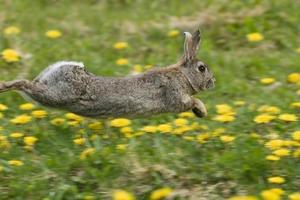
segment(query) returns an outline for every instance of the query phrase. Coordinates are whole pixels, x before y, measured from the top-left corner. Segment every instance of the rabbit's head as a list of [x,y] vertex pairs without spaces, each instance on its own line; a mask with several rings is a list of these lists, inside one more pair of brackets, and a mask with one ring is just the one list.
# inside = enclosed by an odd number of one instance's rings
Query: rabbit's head
[[204,62],[196,58],[196,56],[199,45],[201,38],[200,31],[198,30],[192,34],[188,32],[184,32],[185,37],[184,48],[184,53],[182,57],[179,62],[179,67],[181,70],[183,72],[193,88],[194,91],[196,92],[210,88],[214,87],[215,78],[212,72]]

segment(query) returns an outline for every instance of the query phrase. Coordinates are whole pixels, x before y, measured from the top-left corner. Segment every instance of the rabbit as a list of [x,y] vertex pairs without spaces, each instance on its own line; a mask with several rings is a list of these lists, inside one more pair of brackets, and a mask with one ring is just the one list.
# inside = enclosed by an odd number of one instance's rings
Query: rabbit
[[0,93],[9,90],[16,90],[38,103],[44,106],[66,110],[84,116],[98,118],[121,117],[133,117],[149,116],[161,113],[179,113],[185,111],[192,110],[197,117],[206,117],[207,111],[202,101],[191,96],[201,91],[214,87],[215,78],[213,74],[206,64],[196,58],[196,55],[201,37],[200,31],[198,30],[192,34],[189,32],[184,32],[185,37],[184,46],[184,53],[177,63],[164,68],[154,68],[143,73],[121,77],[107,77],[97,76],[87,71],[82,63],[70,61],[63,61],[55,63],[49,66],[36,77],[33,81],[25,80],[18,80],[0,83]]

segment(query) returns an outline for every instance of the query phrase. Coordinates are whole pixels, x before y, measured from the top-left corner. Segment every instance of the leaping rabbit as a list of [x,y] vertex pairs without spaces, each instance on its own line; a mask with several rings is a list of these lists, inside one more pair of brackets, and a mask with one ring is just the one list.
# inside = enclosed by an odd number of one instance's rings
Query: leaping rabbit
[[66,110],[84,116],[101,118],[114,117],[132,117],[154,115],[152,114],[171,112],[176,113],[191,110],[199,117],[203,117],[207,115],[207,111],[202,101],[191,96],[198,92],[214,86],[215,79],[212,73],[206,64],[196,58],[201,35],[199,30],[192,34],[185,31],[184,54],[177,63],[164,68],[158,68],[147,71],[144,73],[122,77],[107,77],[97,76],[87,71],[84,67],[82,63],[61,61],[49,66],[36,77],[33,81],[25,80],[17,80],[0,83],[0,93],[9,90],[15,90],[19,91],[31,99],[43,105]]

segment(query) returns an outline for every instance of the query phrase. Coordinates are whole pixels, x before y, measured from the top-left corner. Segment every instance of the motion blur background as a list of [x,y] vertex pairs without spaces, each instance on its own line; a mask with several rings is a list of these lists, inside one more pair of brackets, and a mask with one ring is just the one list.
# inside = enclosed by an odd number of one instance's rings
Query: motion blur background
[[95,0],[0,0],[0,80],[5,81],[20,78],[32,79],[49,64],[62,60],[82,61],[88,70],[97,75],[110,76],[121,76],[145,71],[153,67],[162,67],[177,62],[183,51],[183,31],[195,31],[199,26],[203,35],[198,57],[209,65],[217,80],[215,88],[197,95],[208,107],[209,116],[204,119],[195,118],[192,113],[168,114],[139,119],[109,119],[105,120],[89,119],[60,111],[29,104],[16,92],[0,93],[0,199],[111,199],[120,200],[145,199],[225,199],[229,198],[260,199],[286,199],[299,200],[300,176],[300,129],[299,125],[300,89],[300,1],[250,0],[238,1],[220,0],[160,1],[132,0],[99,1]]

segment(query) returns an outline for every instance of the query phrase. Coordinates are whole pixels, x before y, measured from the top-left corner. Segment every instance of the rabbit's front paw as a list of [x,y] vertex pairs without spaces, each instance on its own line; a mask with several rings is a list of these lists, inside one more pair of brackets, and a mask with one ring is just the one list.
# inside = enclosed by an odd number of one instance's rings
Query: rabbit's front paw
[[202,118],[206,116],[207,116],[207,112],[206,108],[204,104],[201,100],[194,98],[193,97],[194,103],[194,107],[192,109],[193,112],[197,117]]

